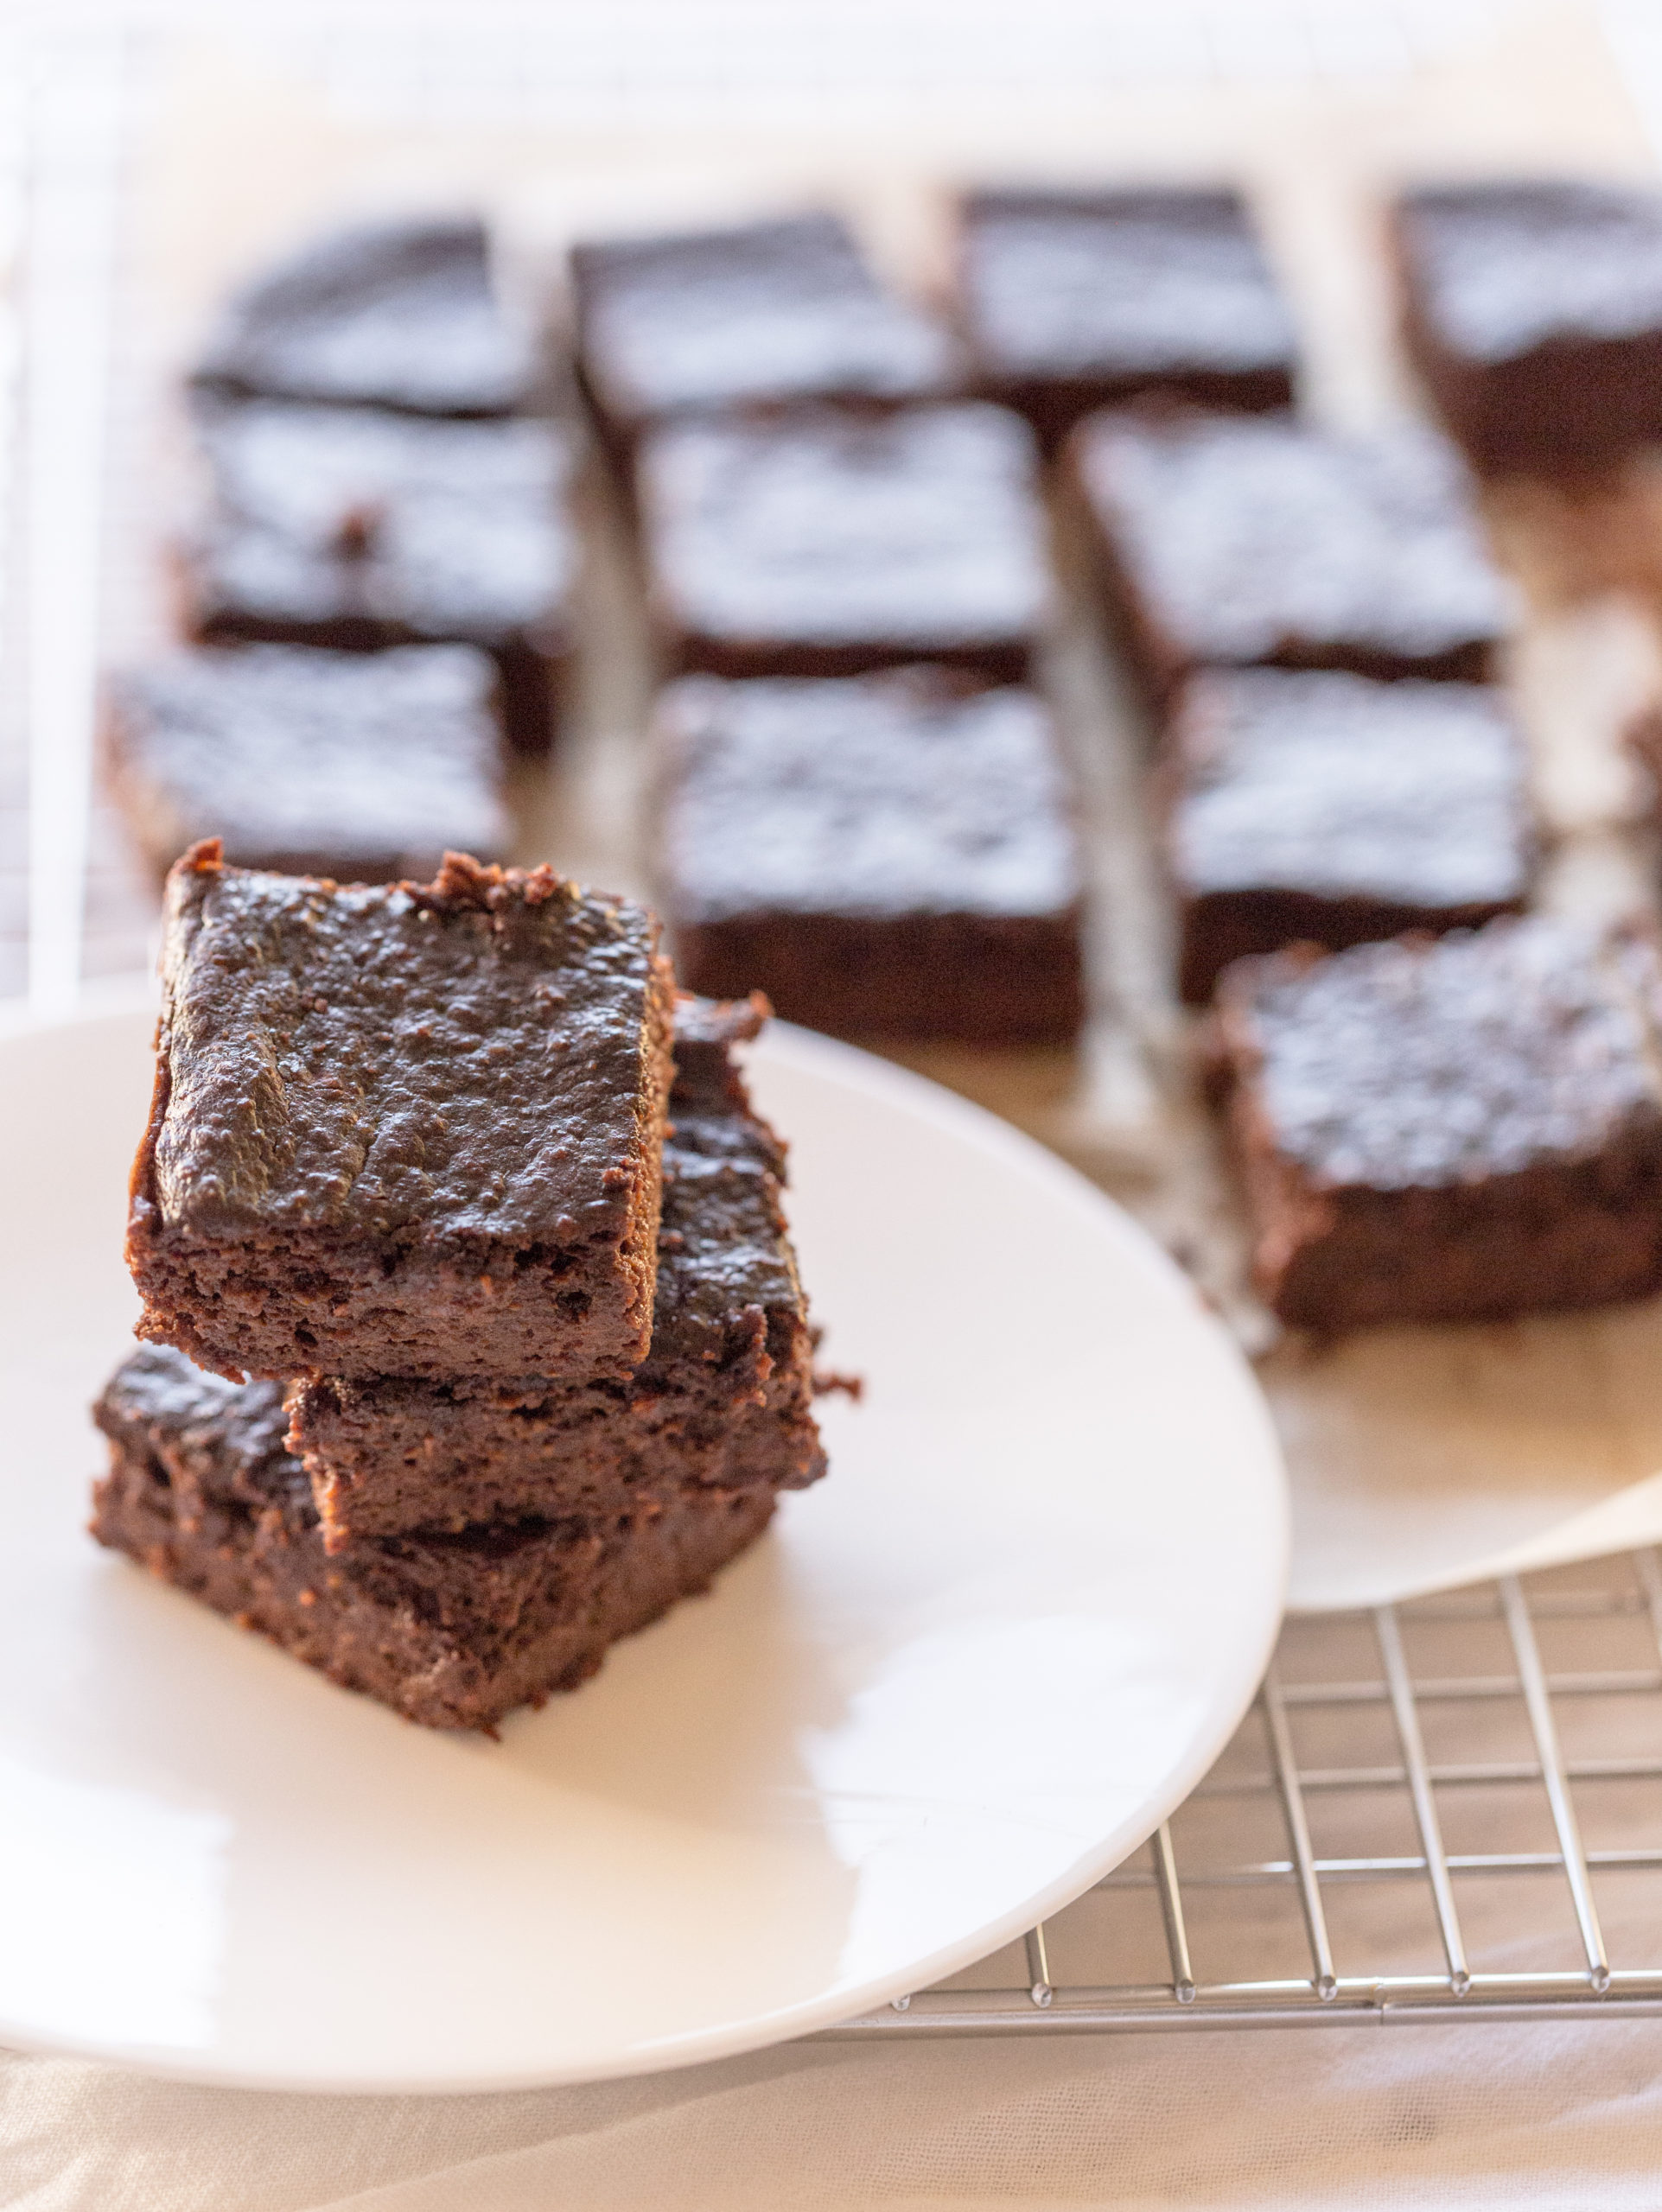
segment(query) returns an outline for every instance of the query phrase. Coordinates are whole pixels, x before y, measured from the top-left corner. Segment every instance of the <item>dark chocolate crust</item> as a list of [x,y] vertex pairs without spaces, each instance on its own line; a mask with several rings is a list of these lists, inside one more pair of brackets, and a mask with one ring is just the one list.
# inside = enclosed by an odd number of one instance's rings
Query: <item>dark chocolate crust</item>
[[544,421],[432,421],[371,410],[253,401],[200,407],[198,429],[214,488],[213,512],[179,547],[187,627],[201,641],[267,640],[364,653],[412,643],[461,641],[490,652],[499,667],[498,706],[509,742],[525,754],[547,753],[570,679],[577,538],[569,505],[576,449],[569,432]]
[[1405,680],[1385,684],[1340,673],[1251,670],[1202,672],[1186,686],[1173,715],[1164,767],[1164,861],[1180,912],[1180,993],[1188,1004],[1205,1004],[1221,971],[1233,960],[1306,940],[1332,950],[1411,931],[1472,928],[1522,906],[1531,879],[1534,844],[1524,745],[1501,694],[1490,688]]
[[367,883],[433,876],[448,849],[498,857],[510,840],[500,741],[491,708],[495,674],[487,658],[465,646],[404,647],[377,658],[277,645],[177,652],[113,680],[108,689],[105,735],[110,778],[129,823],[158,874],[194,842],[218,836],[226,860],[239,866]]
[[94,1411],[111,1444],[111,1472],[94,1489],[93,1535],[347,1688],[372,1695],[410,1719],[432,1727],[490,1730],[512,1708],[575,1687],[598,1669],[608,1644],[651,1622],[752,1542],[773,1515],[774,1495],[766,1485],[739,1493],[701,1486],[659,1494],[629,1516],[573,1522],[531,1522],[455,1535],[399,1536],[358,1545],[345,1557],[328,1556],[305,1472],[282,1445],[286,1418],[277,1384],[233,1385],[201,1373],[172,1349],[143,1347],[117,1373]]
[[199,385],[224,393],[375,406],[425,415],[462,416],[503,415],[525,404],[535,380],[534,349],[506,321],[492,287],[487,235],[478,219],[463,217],[379,224],[343,230],[315,240],[245,285],[227,304],[194,372]]
[[1385,680],[1412,676],[1482,683],[1496,673],[1497,650],[1513,626],[1514,597],[1489,556],[1469,481],[1452,446],[1417,427],[1352,439],[1288,419],[1138,410],[1088,416],[1068,442],[1065,486],[1093,557],[1105,607],[1150,697],[1162,708],[1196,667],[1257,665],[1342,670]]
[[1648,938],[1595,934],[1540,918],[1497,922],[1477,933],[1366,945],[1324,957],[1309,948],[1239,963],[1225,976],[1219,995],[1219,1054],[1228,1085],[1230,1128],[1255,1235],[1255,1274],[1259,1291],[1284,1322],[1328,1333],[1387,1321],[1496,1319],[1647,1296],[1662,1287],[1662,1084],[1657,1058],[1662,959]]
[[1450,432],[1483,472],[1557,474],[1605,467],[1634,448],[1662,437],[1662,194],[1651,188],[1534,179],[1462,183],[1417,189],[1401,195],[1391,211],[1389,233],[1405,346]]
[[139,1332],[229,1376],[509,1374],[577,1369],[627,1375],[646,1353],[652,1323],[664,1108],[669,1085],[672,987],[651,914],[538,871],[500,871],[453,855],[431,886],[357,887],[225,868],[212,842],[188,853],[169,876],[155,1098],[133,1173],[127,1257],[145,1306]]
[[761,1005],[716,1007],[683,999],[677,1010],[677,1073],[663,1157],[664,1196],[653,1339],[646,1359],[627,1382],[570,1376],[423,1383],[398,1377],[322,1381],[299,1387],[291,1398],[290,1445],[308,1469],[330,1551],[414,1529],[461,1529],[474,1523],[625,1514],[691,1487],[733,1491],[806,1487],[825,1468],[812,1415],[812,1337],[780,1200],[785,1159],[778,1138],[753,1112],[730,1047],[760,1027]]
[[577,245],[571,254],[578,377],[609,448],[625,460],[645,426],[678,416],[767,410],[814,401],[877,405],[945,396],[954,379],[954,348],[946,333],[923,314],[883,290],[867,266],[846,224],[829,213],[811,213],[709,232]]
[[965,333],[977,389],[1025,415],[1051,454],[1081,416],[1152,391],[1215,409],[1269,412],[1293,403],[1296,335],[1242,198],[1229,190],[1137,188],[1109,191],[993,190],[967,194],[958,204],[958,319]]
[[1009,410],[974,404],[920,407],[875,417],[819,408],[774,421],[685,421],[660,427],[641,442],[637,480],[653,619],[669,667],[729,676],[842,676],[926,659],[998,682],[1022,680],[1048,622],[1051,594],[1035,446],[1025,423]]
[[1081,929],[1083,870],[1068,780],[1046,707],[1026,690],[972,690],[939,670],[915,669],[840,681],[688,678],[663,695],[655,728],[659,785],[657,876],[683,982],[714,998],[760,988],[784,1016],[831,1033],[946,1039],[996,1046],[1070,1042],[1083,1022]]

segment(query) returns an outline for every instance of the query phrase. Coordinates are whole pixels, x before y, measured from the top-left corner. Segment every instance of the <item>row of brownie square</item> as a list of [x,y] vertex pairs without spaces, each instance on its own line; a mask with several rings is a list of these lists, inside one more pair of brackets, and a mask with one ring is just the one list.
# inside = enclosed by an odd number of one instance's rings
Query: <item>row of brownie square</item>
[[[97,1497],[95,1532],[341,1680],[435,1726],[481,1726],[593,1670],[607,1644],[704,1580],[765,1526],[775,1496],[824,1471],[812,1417],[807,1315],[779,1201],[783,1149],[751,1109],[731,1049],[758,1027],[758,1010],[681,1002],[675,1018],[672,1126],[664,1118],[670,1072],[669,982],[650,915],[536,873],[523,878],[455,861],[429,890],[355,888],[226,868],[208,847],[171,876],[156,1107],[136,1171],[129,1254],[146,1306],[140,1333],[169,1346],[129,1361],[99,1404],[113,1465]],[[235,1382],[229,1395],[186,1355]]]
[[[951,308],[945,325],[886,294],[863,264],[846,227],[827,214],[788,218],[710,234],[593,245],[573,254],[578,374],[612,450],[627,456],[645,427],[681,416],[832,398],[876,405],[972,392],[1018,408],[1052,453],[1082,416],[1152,391],[1213,408],[1268,412],[1291,404],[1299,358],[1294,324],[1241,196],[1230,190],[1133,187],[975,191],[957,201]],[[1479,468],[1556,472],[1604,463],[1662,434],[1662,194],[1643,185],[1538,179],[1474,180],[1404,190],[1391,201],[1386,227],[1401,335],[1446,425]]]

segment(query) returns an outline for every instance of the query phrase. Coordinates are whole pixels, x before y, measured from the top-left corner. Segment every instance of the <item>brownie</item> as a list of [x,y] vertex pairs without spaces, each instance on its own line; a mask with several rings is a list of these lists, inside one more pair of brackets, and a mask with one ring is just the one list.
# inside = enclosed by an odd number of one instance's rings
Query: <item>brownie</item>
[[1294,328],[1243,200],[1228,189],[1136,188],[1104,190],[982,190],[965,194],[958,207],[958,309],[977,389],[1026,414],[1049,451],[1084,413],[1155,390],[1211,407],[1266,411],[1291,404],[1296,349]]
[[1637,932],[1604,936],[1553,918],[1500,919],[1480,931],[1361,946],[1324,957],[1309,947],[1236,964],[1219,986],[1219,1055],[1230,1084],[1231,1137],[1244,1174],[1259,1292],[1285,1322],[1328,1332],[1379,1322],[1492,1319],[1639,1298],[1662,1289],[1662,1065],[1658,1052],[1662,966],[1656,944]]
[[1068,783],[1046,707],[1022,689],[976,690],[939,669],[915,668],[847,680],[684,678],[662,696],[656,727],[660,791],[657,877],[683,983],[716,998],[761,988],[783,1016],[836,1034],[948,1039],[994,1046],[1069,1041],[1083,1021],[1080,937],[1082,865]]
[[662,426],[642,441],[638,482],[652,610],[666,657],[676,670],[726,675],[841,676],[924,658],[965,668],[996,682],[1024,677],[1048,614],[1050,588],[1033,435],[1017,415],[987,404],[922,407],[872,419],[818,409],[777,421],[690,421]]
[[677,1071],[663,1154],[664,1190],[653,1338],[647,1357],[627,1382],[575,1376],[424,1382],[400,1377],[315,1381],[294,1393],[289,1443],[305,1462],[331,1552],[414,1529],[461,1529],[474,1523],[623,1515],[695,1488],[736,1493],[806,1486],[825,1471],[812,1413],[812,1344],[806,1305],[779,1200],[785,1161],[778,1138],[754,1114],[729,1048],[760,1028],[762,1005],[720,1007],[684,998],[677,1008]]
[[1203,1004],[1230,961],[1306,940],[1334,950],[1410,931],[1473,927],[1520,907],[1529,884],[1534,845],[1523,741],[1500,694],[1487,687],[1409,681],[1383,683],[1344,673],[1258,669],[1202,672],[1185,688],[1172,723],[1163,850],[1180,913],[1180,988],[1186,1001]]
[[201,839],[219,836],[226,860],[241,866],[366,882],[434,875],[448,848],[500,855],[512,836],[504,801],[502,748],[491,709],[495,674],[488,658],[465,646],[402,647],[377,658],[271,644],[181,652],[120,677],[111,685],[107,725],[111,772],[131,828],[158,871]]
[[1109,611],[1152,698],[1162,703],[1196,666],[1263,664],[1340,669],[1385,679],[1407,676],[1481,681],[1493,674],[1498,647],[1512,624],[1513,595],[1489,557],[1467,476],[1454,449],[1433,434],[1408,425],[1366,438],[1344,436],[1284,418],[1124,410],[1088,417],[1073,435],[1068,488],[1084,524]]
[[223,311],[194,371],[202,388],[233,394],[378,406],[422,415],[465,416],[503,415],[524,404],[532,392],[536,373],[535,347],[505,316],[492,283],[487,234],[477,218],[418,218],[353,226],[315,239],[239,289]]
[[330,1558],[304,1469],[285,1449],[282,1385],[265,1381],[238,1385],[203,1373],[175,1349],[147,1345],[132,1355],[105,1389],[94,1414],[111,1443],[111,1472],[94,1490],[93,1535],[245,1627],[256,1630],[343,1687],[364,1692],[427,1726],[491,1731],[510,1709],[575,1686],[596,1671],[608,1644],[654,1619],[678,1598],[695,1592],[765,1528],[775,1503],[771,1489],[666,1488],[634,1513],[570,1522],[532,1520],[455,1535],[383,1537]]
[[225,868],[211,840],[177,862],[167,880],[156,1094],[133,1173],[127,1256],[145,1306],[138,1332],[231,1376],[630,1372],[646,1353],[652,1323],[664,1108],[671,1072],[672,986],[654,918],[639,906],[583,890],[545,868],[502,871],[452,854],[431,886],[359,887]]
[[211,512],[181,547],[188,626],[201,640],[265,639],[366,652],[409,642],[458,641],[489,651],[499,666],[503,725],[517,751],[546,753],[571,665],[577,538],[569,500],[576,452],[570,432],[544,421],[434,422],[369,410],[251,402],[201,408],[197,423],[214,491]]
[[1600,467],[1662,434],[1662,194],[1652,187],[1539,180],[1473,182],[1411,190],[1397,200],[1390,225],[1405,346],[1449,429],[1481,470],[1551,474]]
[[953,378],[955,350],[945,329],[883,289],[865,263],[846,224],[830,213],[811,213],[713,231],[578,245],[571,254],[578,375],[608,445],[626,455],[643,427],[673,416],[771,408],[816,399],[878,405],[944,395]]

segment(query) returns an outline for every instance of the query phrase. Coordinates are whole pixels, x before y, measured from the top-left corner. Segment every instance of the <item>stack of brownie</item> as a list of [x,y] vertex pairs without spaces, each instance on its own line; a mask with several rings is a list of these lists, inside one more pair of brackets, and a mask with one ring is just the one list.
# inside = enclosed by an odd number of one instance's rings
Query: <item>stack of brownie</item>
[[[381,880],[432,869],[449,845],[497,855],[507,844],[505,752],[548,753],[570,654],[576,541],[569,500],[576,450],[570,429],[538,413],[538,359],[497,303],[481,224],[449,219],[376,226],[328,236],[255,282],[228,303],[193,378],[193,417],[211,492],[207,511],[178,549],[183,625],[192,643],[162,665],[112,685],[108,724],[112,775],[145,853],[163,869],[193,836],[219,834],[237,862],[308,866],[344,879]],[[355,664],[370,653],[382,657],[379,680]]]
[[667,688],[658,714],[656,874],[684,981],[699,991],[762,988],[782,1014],[837,1033],[998,1045],[1068,1043],[1083,1020],[1080,938],[1083,873],[1069,785],[1051,716],[1033,681],[1053,599],[1035,442],[1028,425],[1009,407],[962,396],[963,350],[945,328],[884,291],[839,220],[817,214],[707,234],[582,245],[572,255],[579,379],[605,446],[626,473]]
[[594,1672],[608,1644],[703,1585],[767,1525],[780,1491],[811,1484],[825,1468],[812,1414],[808,1317],[780,1205],[783,1149],[752,1109],[732,1052],[758,1028],[761,1007],[677,999],[651,914],[538,871],[506,872],[452,855],[431,886],[357,887],[226,867],[214,844],[194,848],[169,874],[155,1106],[135,1166],[128,1256],[143,1300],[143,1346],[116,1375],[96,1409],[112,1459],[96,1495],[94,1534],[342,1683],[430,1726],[479,1729]]

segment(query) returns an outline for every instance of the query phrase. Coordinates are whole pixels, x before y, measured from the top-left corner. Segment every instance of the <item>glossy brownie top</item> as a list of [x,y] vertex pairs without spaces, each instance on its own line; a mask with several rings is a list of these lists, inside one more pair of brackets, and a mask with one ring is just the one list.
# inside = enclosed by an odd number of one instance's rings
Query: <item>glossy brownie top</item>
[[1174,874],[1191,893],[1254,887],[1292,888],[1334,896],[1367,895],[1432,908],[1511,901],[1523,894],[1528,876],[1532,837],[1523,746],[1501,696],[1484,686],[1413,681],[1383,683],[1341,673],[1247,670],[1202,673],[1187,687],[1172,733],[1181,779],[1167,839]]
[[939,326],[878,285],[844,223],[830,213],[810,213],[713,232],[578,245],[572,254],[585,372],[605,406],[632,422],[672,414],[836,396],[895,399],[937,396],[948,387],[953,366],[952,343]]
[[221,867],[213,845],[197,848],[171,871],[165,915],[156,1116],[136,1177],[135,1204],[154,1204],[164,1225],[233,1239],[264,1230],[320,1229],[357,1238],[416,1230],[425,1239],[532,1243],[626,1233],[638,1178],[654,1178],[659,1127],[650,1127],[666,988],[653,917],[640,906],[584,891],[547,870],[500,871],[453,855],[432,886],[351,887]]
[[206,616],[221,607],[283,622],[325,622],[351,616],[390,622],[427,634],[494,636],[560,621],[576,570],[576,537],[564,504],[575,457],[570,435],[547,422],[433,422],[371,410],[256,401],[202,408],[198,426],[213,479],[215,512],[188,544]]
[[496,671],[488,658],[466,645],[410,646],[373,657],[279,645],[178,652],[112,685],[114,740],[120,761],[173,821],[179,849],[208,836],[220,836],[230,857],[325,852],[341,858],[430,852],[435,867],[446,847],[495,852],[506,846],[510,829],[500,795],[502,747],[490,706]]
[[1013,688],[977,691],[922,669],[850,679],[685,679],[664,695],[659,727],[665,784],[660,859],[669,906],[684,924],[771,911],[887,916],[917,912],[1040,914],[1070,907],[1081,895],[1080,863],[1067,783],[1047,709],[1033,693]]
[[1269,659],[1292,640],[1342,643],[1417,658],[1503,637],[1514,624],[1515,596],[1490,559],[1463,465],[1447,441],[1413,427],[1358,439],[1322,431],[1288,418],[1187,413],[1162,418],[1124,410],[1089,417],[1078,432],[1077,462],[1085,493],[1150,615],[1192,658],[1231,662]]
[[226,306],[197,366],[198,381],[242,393],[382,406],[436,415],[488,415],[507,412],[524,400],[534,373],[532,348],[505,318],[492,286],[486,234],[476,219],[385,223],[345,230],[317,239],[245,286]]
[[672,626],[715,638],[834,645],[885,642],[920,650],[1030,636],[1044,621],[1050,596],[1033,435],[1022,418],[997,406],[973,404],[919,408],[882,418],[851,417],[826,409],[779,422],[675,423],[650,435],[641,454],[640,482],[654,591]]
[[1417,293],[1437,338],[1453,351],[1474,360],[1499,363],[1551,341],[1596,341],[1662,333],[1662,192],[1612,185],[1541,180],[1454,185],[1410,191],[1397,203],[1398,237]]
[[1478,931],[1364,945],[1321,959],[1295,953],[1237,963],[1222,983],[1223,1020],[1241,1073],[1254,1082],[1270,1141],[1319,1186],[1400,1190],[1466,1184],[1554,1161],[1591,1157],[1636,1125],[1662,1130],[1662,1081],[1656,1050],[1662,963],[1648,938],[1598,935],[1556,919],[1500,920]]
[[1293,368],[1295,331],[1243,201],[1232,191],[987,191],[966,196],[961,213],[961,283],[965,319],[977,354],[995,372],[1022,377],[1119,377],[1189,369],[1229,372]]

